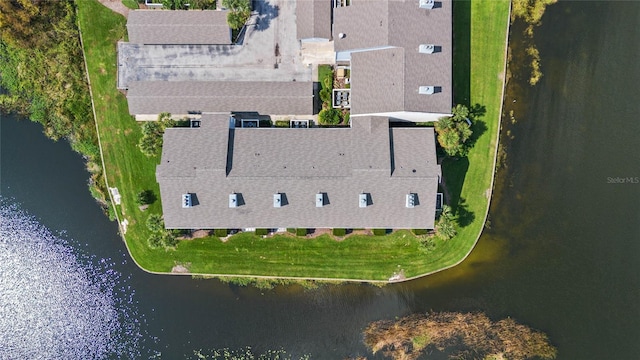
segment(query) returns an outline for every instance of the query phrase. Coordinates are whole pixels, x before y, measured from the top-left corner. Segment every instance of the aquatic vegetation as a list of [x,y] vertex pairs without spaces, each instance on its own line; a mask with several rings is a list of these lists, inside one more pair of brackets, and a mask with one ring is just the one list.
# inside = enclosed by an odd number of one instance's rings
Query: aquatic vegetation
[[309,360],[311,359],[310,355],[292,356],[282,349],[276,350],[267,350],[266,352],[259,354],[254,353],[251,347],[246,347],[235,351],[228,348],[204,351],[206,350],[200,350],[194,351],[194,355],[190,359],[209,360]]
[[109,259],[99,259],[90,257],[73,248],[63,237],[55,235],[12,203],[0,197],[0,303],[0,329],[1,359],[38,359],[42,358],[67,359],[141,358],[144,338],[141,330],[145,320],[137,314],[132,291]]
[[458,359],[500,359],[521,360],[533,358],[554,359],[557,353],[556,348],[550,345],[546,334],[536,331],[509,318],[493,322],[484,313],[464,313],[443,312],[439,313],[418,314],[407,316],[396,321],[384,320],[373,322],[364,331],[364,342],[375,353],[381,351],[386,356],[403,360],[418,359],[426,350],[449,351],[452,357]]
[[526,52],[530,69],[530,73],[529,84],[533,86],[537,84],[543,75],[541,68],[540,57],[539,53],[533,41],[534,28],[540,25],[542,18],[547,6],[554,4],[558,0],[513,0],[511,16],[513,21],[520,19],[526,23],[526,27],[524,31],[525,39],[527,43]]

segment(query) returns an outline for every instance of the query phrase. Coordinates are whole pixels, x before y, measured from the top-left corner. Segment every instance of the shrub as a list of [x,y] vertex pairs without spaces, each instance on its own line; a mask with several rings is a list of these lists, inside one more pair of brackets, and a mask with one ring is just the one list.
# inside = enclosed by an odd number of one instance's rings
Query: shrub
[[328,88],[324,88],[319,91],[319,95],[320,99],[323,104],[327,104],[327,107],[331,106],[332,100],[331,98],[332,94],[332,90]]
[[255,234],[259,236],[264,236],[268,234],[268,229],[260,228],[255,230]]
[[153,203],[156,199],[154,194],[153,191],[149,190],[143,190],[136,194],[136,198],[135,200],[136,204],[141,205],[139,206],[146,205]]
[[386,235],[387,231],[387,229],[373,229],[373,234],[377,236],[382,236]]
[[336,125],[342,122],[342,114],[338,109],[330,108],[328,109],[324,109],[319,112],[318,117],[321,124],[325,124]]
[[305,228],[297,228],[296,231],[296,235],[299,236],[306,236],[307,234],[307,229]]
[[146,225],[149,230],[153,232],[160,232],[164,230],[164,223],[162,217],[162,215],[158,214],[150,214],[146,221]]
[[294,234],[296,233],[296,229],[294,228],[287,228],[287,232],[290,233]]
[[162,235],[162,239],[164,247],[167,248],[173,248],[177,245],[178,241],[171,233],[172,232],[167,231]]
[[418,236],[423,235],[429,234],[427,229],[413,229],[413,233]]
[[279,120],[275,121],[275,127],[282,128],[289,128],[290,126],[290,122],[286,120]]
[[227,229],[216,229],[214,230],[214,234],[216,237],[220,237],[220,238],[228,236],[227,235]]
[[456,235],[456,230],[453,221],[453,216],[451,212],[451,208],[447,205],[444,205],[441,213],[436,225],[436,235],[444,240],[448,240],[452,238]]
[[153,249],[159,248],[163,246],[163,237],[161,234],[153,233],[155,234],[151,234],[147,240],[148,246]]
[[346,229],[342,228],[334,228],[332,231],[334,236],[336,236],[341,237],[346,235]]
[[249,18],[251,10],[249,0],[222,0],[222,6],[229,9],[227,16],[227,22],[230,28],[236,30],[241,29]]

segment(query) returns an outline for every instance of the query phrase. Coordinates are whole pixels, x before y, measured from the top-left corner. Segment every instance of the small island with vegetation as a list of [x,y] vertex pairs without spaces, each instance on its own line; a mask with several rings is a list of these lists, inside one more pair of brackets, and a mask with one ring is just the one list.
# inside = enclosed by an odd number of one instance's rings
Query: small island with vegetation
[[[361,281],[382,284],[426,275],[458,264],[470,253],[483,229],[491,195],[501,107],[510,5],[509,1],[481,2],[456,2],[452,4],[454,46],[453,51],[453,103],[458,104],[441,121],[416,123],[417,127],[433,128],[438,135],[438,156],[444,182],[439,187],[446,201],[433,229],[413,228],[397,230],[336,227],[327,231],[299,227],[276,233],[266,227],[235,233],[235,229],[218,229],[202,232],[165,229],[160,190],[155,176],[162,143],[158,141],[166,130],[183,124],[171,120],[137,122],[130,113],[126,97],[117,89],[118,67],[116,60],[117,42],[127,40],[126,19],[94,0],[76,2],[3,3],[2,41],[0,47],[2,85],[8,92],[0,96],[0,103],[5,111],[20,111],[43,124],[49,136],[69,139],[73,148],[85,156],[91,176],[90,189],[112,219],[117,219],[131,256],[141,268],[154,273],[173,273],[234,278],[245,283],[258,279],[263,282],[314,280],[327,281]],[[317,67],[319,108],[318,125],[347,126],[354,121],[353,114],[343,107],[332,107],[336,91],[352,89],[345,79],[351,74],[338,66]],[[243,16],[242,25],[252,22],[240,1],[227,2],[231,13],[235,11]],[[269,124],[277,127],[293,124],[283,117]],[[276,47],[275,58],[285,49]],[[275,21],[267,16],[259,21]],[[208,1],[195,3],[213,6]]]

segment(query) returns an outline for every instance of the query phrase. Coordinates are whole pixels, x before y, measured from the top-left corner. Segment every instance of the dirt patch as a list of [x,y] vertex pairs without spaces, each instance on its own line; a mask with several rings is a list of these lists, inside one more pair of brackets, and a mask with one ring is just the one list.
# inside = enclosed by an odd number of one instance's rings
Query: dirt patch
[[186,263],[188,264],[177,264],[172,268],[171,273],[189,273],[190,270],[189,269],[190,263]]
[[184,240],[191,240],[201,238],[203,238],[208,236],[212,233],[208,230],[195,230],[188,234],[183,236],[181,236],[177,239]]
[[128,17],[128,12],[129,14],[130,9],[125,6],[122,2],[121,0],[99,0],[100,3],[113,11],[122,15],[126,18]]

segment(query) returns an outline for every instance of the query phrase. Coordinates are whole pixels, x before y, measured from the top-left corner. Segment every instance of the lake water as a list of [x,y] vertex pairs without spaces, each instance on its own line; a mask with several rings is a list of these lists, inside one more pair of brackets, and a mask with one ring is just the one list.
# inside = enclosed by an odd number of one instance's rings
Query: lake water
[[[217,281],[150,275],[139,270],[129,259],[114,223],[108,221],[88,193],[82,159],[63,142],[55,143],[45,138],[37,125],[5,115],[0,124],[1,148],[0,189],[2,197],[0,253],[0,359],[21,358],[15,354],[54,359],[56,354],[72,358],[156,356],[167,359],[184,358],[198,349],[254,347],[255,352],[283,348],[290,354],[311,354],[314,359],[337,359],[367,353],[360,331],[370,322],[427,310],[486,311],[492,318],[510,317],[547,333],[559,350],[559,359],[637,359],[640,353],[640,184],[634,182],[640,175],[640,104],[636,94],[640,93],[640,2],[562,2],[549,8],[535,37],[542,57],[544,77],[534,89],[524,85],[524,74],[515,69],[506,104],[518,121],[503,123],[503,139],[507,154],[507,166],[500,170],[490,214],[491,228],[486,230],[473,253],[463,264],[450,270],[412,282],[380,288],[363,285],[329,286],[310,292],[294,286],[267,291],[224,285]],[[24,345],[37,340],[41,347]]]

